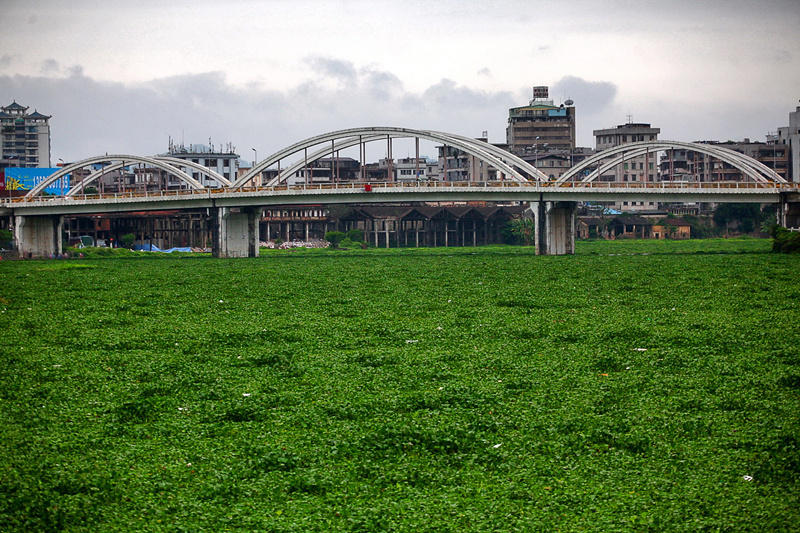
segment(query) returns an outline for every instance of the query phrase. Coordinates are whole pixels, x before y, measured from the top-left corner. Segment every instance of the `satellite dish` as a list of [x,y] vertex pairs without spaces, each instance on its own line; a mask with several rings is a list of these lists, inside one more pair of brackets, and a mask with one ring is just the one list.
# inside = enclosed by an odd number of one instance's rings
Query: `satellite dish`
[[563,103],[568,106],[572,106],[574,103],[572,99],[568,99]]

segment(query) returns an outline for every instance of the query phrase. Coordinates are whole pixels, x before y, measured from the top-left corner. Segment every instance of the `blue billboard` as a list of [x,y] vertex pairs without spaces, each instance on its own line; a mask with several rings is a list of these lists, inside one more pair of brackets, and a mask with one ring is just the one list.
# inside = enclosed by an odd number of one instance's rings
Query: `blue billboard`
[[[5,168],[5,186],[6,190],[14,190],[23,191],[30,190],[60,169],[58,168]],[[45,193],[56,195],[63,195],[70,189],[70,176],[66,175],[58,179],[44,189]]]

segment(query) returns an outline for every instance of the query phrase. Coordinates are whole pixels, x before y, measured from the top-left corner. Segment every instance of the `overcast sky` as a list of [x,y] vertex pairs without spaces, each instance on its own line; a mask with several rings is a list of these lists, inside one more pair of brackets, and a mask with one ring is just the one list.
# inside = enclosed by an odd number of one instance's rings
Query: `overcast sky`
[[333,129],[373,125],[434,129],[477,137],[486,129],[492,142],[504,142],[508,108],[528,103],[533,85],[548,85],[557,104],[570,96],[576,103],[578,144],[594,147],[592,130],[624,123],[627,117],[662,128],[661,138],[680,140],[763,138],[765,134],[788,123],[788,114],[800,103],[800,0],[629,1],[439,0],[434,1],[164,0],[3,0],[4,31],[0,35],[0,103],[6,105],[14,99],[51,116],[53,159],[75,160],[105,152],[151,154],[166,151],[169,137],[189,143],[232,143],[246,160],[256,147],[260,158],[300,139]]

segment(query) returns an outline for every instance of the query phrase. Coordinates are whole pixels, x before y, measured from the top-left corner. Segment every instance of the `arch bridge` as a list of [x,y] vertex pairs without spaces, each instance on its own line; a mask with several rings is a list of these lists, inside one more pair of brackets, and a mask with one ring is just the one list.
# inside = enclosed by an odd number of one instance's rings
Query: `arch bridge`
[[[43,222],[45,229],[38,228],[34,214],[43,200],[58,200],[61,210],[52,201],[46,212],[56,216],[76,211],[78,206],[91,210],[93,204],[102,205],[104,211],[125,210],[119,201],[105,202],[80,197],[86,186],[113,171],[122,171],[137,165],[160,171],[177,179],[184,192],[191,193],[193,201],[186,204],[186,197],[174,197],[134,199],[132,194],[126,205],[149,206],[173,202],[174,206],[210,207],[218,210],[217,228],[222,242],[238,232],[246,236],[230,247],[220,246],[220,255],[256,255],[258,239],[255,206],[280,202],[309,201],[309,169],[322,158],[330,157],[331,178],[335,178],[333,161],[338,159],[340,151],[358,147],[361,164],[358,183],[366,189],[388,187],[388,191],[403,194],[388,195],[380,201],[435,201],[445,199],[517,199],[531,202],[533,215],[537,222],[537,249],[541,253],[572,253],[574,246],[575,206],[577,200],[606,200],[636,197],[656,198],[660,201],[697,201],[689,198],[698,188],[716,186],[718,194],[722,184],[705,184],[613,183],[598,182],[598,177],[633,158],[657,158],[659,153],[680,150],[692,151],[729,164],[749,180],[756,194],[743,201],[764,201],[765,195],[787,187],[786,180],[761,162],[718,145],[672,141],[652,141],[624,144],[595,154],[574,166],[560,178],[553,180],[527,161],[501,148],[483,141],[440,131],[380,126],[337,130],[310,137],[279,150],[256,164],[240,177],[228,179],[197,163],[167,156],[99,155],[67,165],[35,186],[22,200],[9,206],[17,216],[15,231],[18,243],[42,241],[34,235],[57,233],[59,222]],[[453,182],[395,185],[392,170],[392,140],[410,138],[416,141],[416,166],[419,173],[419,140],[433,141],[454,148],[471,156],[471,182],[459,184]],[[367,143],[387,142],[387,183],[370,183],[364,171]],[[84,173],[83,180],[69,189],[62,199],[41,196],[47,187],[65,175]],[[356,191],[343,189],[319,195],[316,201],[329,202],[377,201],[377,195],[368,196],[348,194]],[[60,239],[47,237],[44,245],[28,246],[30,251],[44,256],[61,247]],[[736,184],[736,194],[715,201],[742,201],[746,187]],[[288,180],[300,174],[306,182],[294,187],[287,185]],[[195,171],[214,184],[209,188],[193,176]],[[274,176],[260,184],[262,172],[272,169]],[[456,185],[468,185],[461,197]],[[292,157],[295,161],[281,168],[281,162]],[[250,206],[239,216],[237,206]]]

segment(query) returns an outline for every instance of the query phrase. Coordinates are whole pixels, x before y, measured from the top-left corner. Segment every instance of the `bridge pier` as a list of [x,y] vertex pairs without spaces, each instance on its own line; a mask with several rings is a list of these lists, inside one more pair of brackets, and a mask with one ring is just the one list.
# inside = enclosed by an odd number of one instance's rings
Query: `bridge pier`
[[52,255],[62,253],[62,243],[63,215],[28,215],[24,216],[16,215],[14,225],[14,240],[20,257],[48,257]]
[[576,218],[577,202],[530,202],[534,217],[536,254],[541,255],[563,255],[574,254],[575,248]]
[[216,208],[216,214],[213,229],[214,237],[212,251],[214,257],[238,258],[243,257],[258,257],[259,251],[259,223],[261,207],[252,208]]

